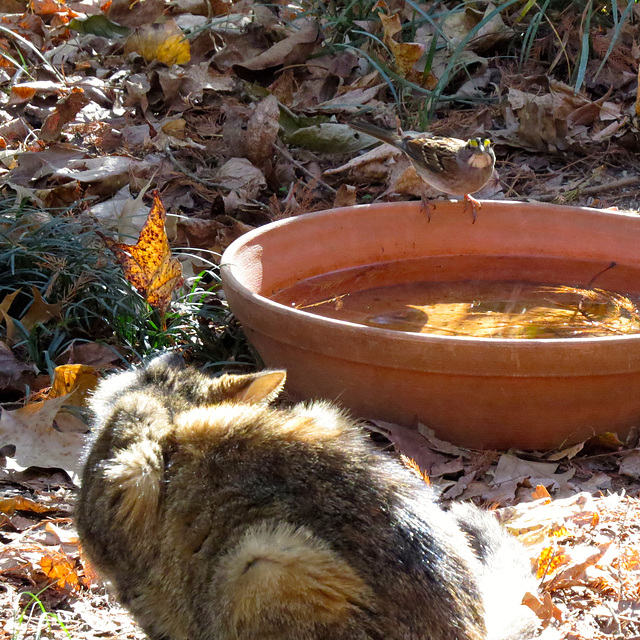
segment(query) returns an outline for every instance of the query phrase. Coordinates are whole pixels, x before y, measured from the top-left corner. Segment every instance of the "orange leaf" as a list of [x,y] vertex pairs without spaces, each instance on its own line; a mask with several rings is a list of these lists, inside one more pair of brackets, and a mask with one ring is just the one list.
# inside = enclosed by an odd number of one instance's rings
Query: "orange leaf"
[[112,251],[124,269],[125,276],[134,287],[144,296],[148,303],[162,313],[166,312],[171,300],[172,292],[183,283],[181,266],[178,260],[172,257],[165,228],[166,212],[158,194],[154,191],[154,203],[147,220],[140,234],[138,242],[134,245],[119,243],[100,234],[107,247]]
[[41,569],[48,578],[55,580],[56,584],[59,588],[64,588],[69,587],[73,589],[79,589],[79,579],[75,569],[74,565],[64,553],[60,552],[52,552],[42,557],[39,564]]
[[9,497],[0,497],[0,512],[12,515],[17,511],[28,511],[38,513],[42,513],[52,510],[47,507],[35,501],[20,495]]
[[545,504],[551,501],[551,497],[548,491],[544,485],[538,484],[531,495],[534,500],[545,498]]
[[543,549],[538,558],[537,563],[538,567],[537,568],[536,577],[539,579],[553,575],[561,566],[565,565],[570,561],[567,555],[557,548],[551,546]]
[[97,371],[93,366],[78,364],[69,364],[55,367],[53,384],[47,398],[54,398],[69,395],[67,403],[78,406],[84,406],[86,397],[97,385],[99,380]]
[[562,621],[562,613],[560,609],[553,604],[550,594],[546,593],[542,596],[542,600],[535,595],[530,593],[526,593],[522,603],[530,608],[538,617],[541,620],[546,623],[550,622],[553,617],[558,621]]
[[11,89],[11,94],[10,101],[12,105],[25,103],[30,101],[34,97],[36,93],[36,89],[32,87],[22,86],[13,86]]
[[64,4],[63,0],[30,0],[29,5],[34,14],[42,16],[49,16],[65,10]]

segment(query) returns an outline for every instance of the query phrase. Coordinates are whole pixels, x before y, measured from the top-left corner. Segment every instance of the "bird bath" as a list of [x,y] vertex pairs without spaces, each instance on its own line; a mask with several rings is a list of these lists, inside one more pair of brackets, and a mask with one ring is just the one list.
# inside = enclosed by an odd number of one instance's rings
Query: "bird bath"
[[[239,238],[224,253],[220,269],[229,306],[242,324],[248,338],[268,367],[288,369],[287,389],[295,399],[326,398],[337,401],[356,415],[415,427],[419,422],[431,427],[440,438],[471,448],[549,449],[578,442],[598,433],[614,431],[623,439],[633,425],[640,425],[640,333],[578,337],[546,337],[538,332],[498,336],[493,332],[457,336],[430,305],[410,305],[399,295],[395,309],[381,304],[389,287],[412,291],[417,287],[426,302],[438,298],[435,293],[450,291],[476,305],[479,287],[496,293],[511,285],[529,290],[533,285],[591,287],[632,296],[640,294],[640,217],[631,214],[536,203],[484,201],[475,224],[460,202],[438,202],[429,222],[419,203],[385,203],[344,208],[304,215],[266,225]],[[421,332],[434,323],[443,330],[438,333]],[[351,301],[369,295],[365,304]]]

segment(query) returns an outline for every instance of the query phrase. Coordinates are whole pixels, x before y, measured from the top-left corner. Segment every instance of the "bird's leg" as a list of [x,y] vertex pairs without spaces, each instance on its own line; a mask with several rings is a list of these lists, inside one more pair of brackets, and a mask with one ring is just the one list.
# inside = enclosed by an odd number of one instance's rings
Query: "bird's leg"
[[421,211],[427,214],[427,221],[430,222],[431,220],[431,211],[435,209],[435,205],[432,203],[431,198],[428,197],[424,191],[421,196]]
[[465,204],[464,211],[466,212],[470,206],[472,213],[472,218],[473,216],[472,224],[475,224],[477,216],[477,211],[482,207],[481,202],[474,198],[469,194],[464,195],[465,200]]

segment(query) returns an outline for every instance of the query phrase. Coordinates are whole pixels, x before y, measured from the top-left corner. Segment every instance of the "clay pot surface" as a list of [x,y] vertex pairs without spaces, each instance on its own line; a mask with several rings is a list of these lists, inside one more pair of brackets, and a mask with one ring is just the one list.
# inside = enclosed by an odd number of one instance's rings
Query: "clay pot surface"
[[[576,207],[502,201],[484,201],[474,224],[460,202],[438,202],[429,222],[419,203],[385,203],[330,210],[271,223],[239,238],[224,252],[221,268],[224,290],[230,306],[267,367],[287,369],[287,390],[295,399],[324,398],[338,401],[355,415],[414,427],[420,422],[434,429],[439,438],[467,447],[480,448],[542,450],[572,444],[611,430],[623,439],[640,420],[640,335],[552,339],[478,338],[401,332],[323,317],[274,302],[270,296],[305,279],[337,270],[385,264],[384,278],[400,282],[422,280],[454,281],[469,277],[469,264],[473,265],[475,279],[542,282],[583,287],[614,260],[617,265],[597,278],[597,287],[624,293],[640,293],[640,216]],[[439,259],[448,267],[425,274],[420,260]]]

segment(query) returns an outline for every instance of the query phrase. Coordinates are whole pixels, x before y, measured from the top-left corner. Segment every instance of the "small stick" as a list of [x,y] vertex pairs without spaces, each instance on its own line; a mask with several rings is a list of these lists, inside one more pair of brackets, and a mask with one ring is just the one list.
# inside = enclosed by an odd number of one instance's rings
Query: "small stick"
[[300,163],[294,159],[286,149],[278,145],[273,145],[276,152],[290,162],[297,168],[303,172],[306,176],[317,182],[317,184],[325,189],[335,196],[337,191],[322,180],[314,175]]
[[595,195],[603,192],[634,185],[640,183],[640,176],[630,176],[632,177],[623,178],[605,184],[592,186],[583,188],[579,188],[553,194],[545,194],[534,199],[544,202],[553,200],[559,196],[570,194],[576,195]]

